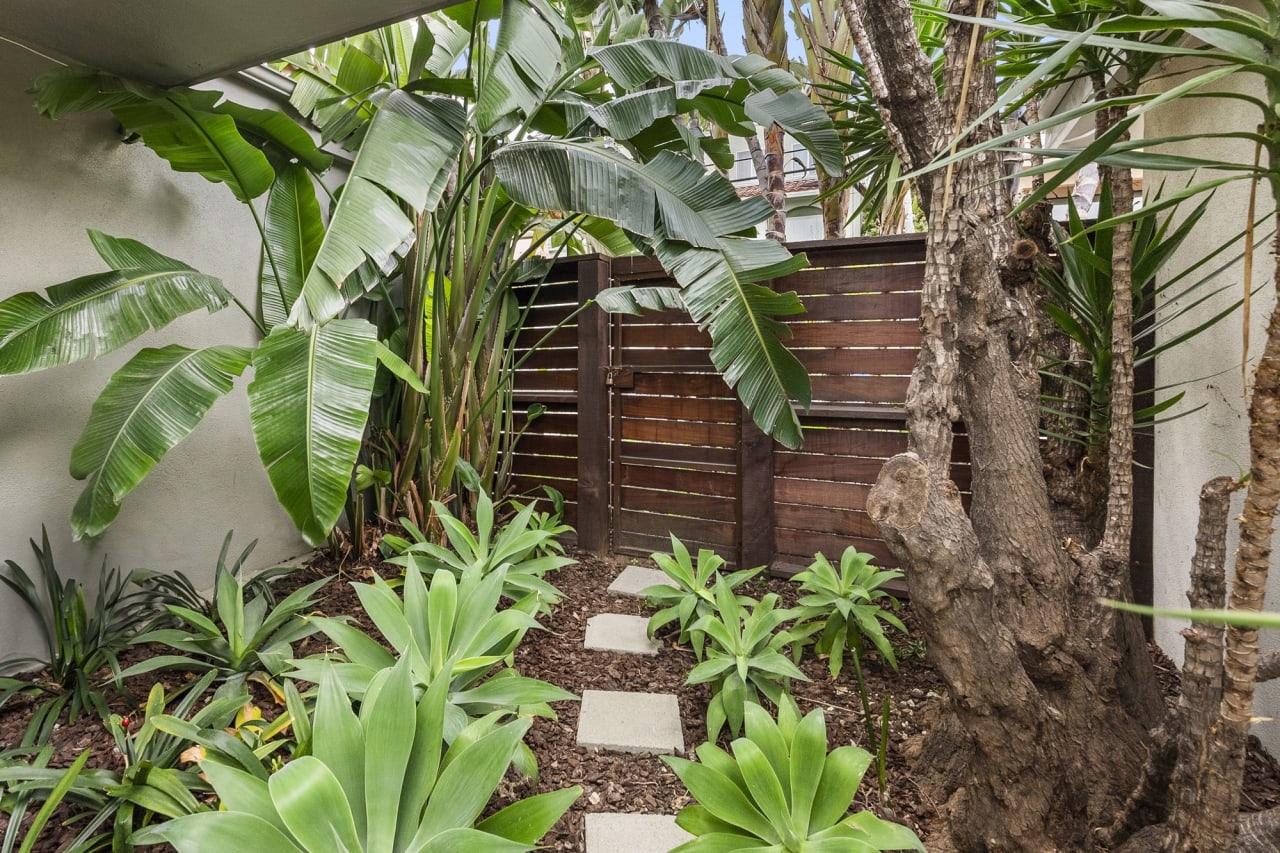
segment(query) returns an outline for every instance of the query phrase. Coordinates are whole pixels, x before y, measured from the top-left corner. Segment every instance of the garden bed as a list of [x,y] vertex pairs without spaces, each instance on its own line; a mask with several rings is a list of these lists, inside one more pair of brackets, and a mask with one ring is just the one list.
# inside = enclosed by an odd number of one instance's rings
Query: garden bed
[[[675,693],[680,699],[686,745],[691,749],[707,737],[703,714],[711,692],[706,685],[685,686],[684,680],[695,662],[691,651],[674,645],[668,636],[656,658],[584,650],[583,641],[587,619],[599,613],[649,615],[643,601],[611,595],[605,589],[625,563],[574,552],[577,563],[548,577],[566,596],[545,622],[546,631],[532,632],[516,653],[516,668],[526,676],[547,680],[579,695],[586,689]],[[582,851],[583,815],[592,812],[629,812],[674,814],[691,799],[668,765],[653,756],[587,752],[576,746],[577,702],[555,703],[558,720],[537,719],[527,739],[542,770],[536,782],[508,775],[492,808],[534,793],[581,784],[585,793],[542,841],[549,850]],[[942,828],[946,817],[910,777],[910,763],[919,756],[924,734],[937,719],[943,687],[921,654],[924,645],[914,636],[893,638],[901,666],[897,673],[870,654],[865,668],[869,695],[876,714],[883,697],[891,699],[886,797],[877,791],[874,767],[867,775],[855,805],[913,827],[926,842]],[[834,681],[823,663],[808,655],[801,667],[813,681],[792,684],[801,711],[824,708],[831,747],[852,742],[869,749],[858,692],[850,666]],[[318,593],[319,609],[328,615],[350,615],[367,630],[371,629],[348,582],[367,581],[374,570],[389,578],[400,570],[376,560],[342,564],[322,558],[283,581],[282,586],[300,585],[330,573],[336,577]],[[112,740],[96,717],[88,716],[57,728],[51,741],[57,750],[50,766],[67,766],[85,749],[91,750],[90,767],[119,767]],[[1265,752],[1250,751],[1243,807],[1253,811],[1280,804],[1280,771]],[[0,749],[19,742],[31,710],[31,701],[17,698],[0,712]],[[794,600],[794,584],[784,580],[755,578],[739,591],[755,596],[777,591],[786,604]],[[50,826],[35,849],[45,851],[64,850],[75,831]],[[1176,675],[1166,658],[1157,662],[1168,696],[1176,695]],[[299,656],[325,651],[327,639],[318,634],[301,642]],[[156,678],[141,675],[127,686],[143,697]],[[280,711],[259,687],[257,696],[268,718]],[[128,654],[131,662],[160,651],[141,646]],[[115,698],[111,707],[122,715],[133,710],[125,699]],[[164,673],[159,680],[173,686],[184,680],[182,674]],[[8,818],[0,813],[0,834]],[[909,606],[904,617],[911,628]]]

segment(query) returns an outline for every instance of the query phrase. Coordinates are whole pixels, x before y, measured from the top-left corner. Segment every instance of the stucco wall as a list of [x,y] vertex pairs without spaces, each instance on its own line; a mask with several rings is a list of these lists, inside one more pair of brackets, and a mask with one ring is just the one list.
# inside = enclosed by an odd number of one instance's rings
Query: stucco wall
[[[47,525],[58,567],[65,574],[94,579],[105,554],[113,566],[184,570],[207,584],[224,534],[234,528],[240,546],[257,537],[254,566],[271,565],[307,550],[285,514],[277,505],[251,439],[242,377],[235,389],[216,404],[196,431],[164,458],[125,503],[114,525],[96,542],[72,543],[68,518],[83,486],[68,474],[69,457],[96,396],[112,372],[143,346],[253,344],[256,332],[234,305],[215,315],[192,314],[99,360],[0,380],[0,556],[30,568],[35,564],[27,540]],[[54,122],[38,116],[25,89],[53,64],[0,40],[0,298],[106,269],[85,236],[87,227],[136,239],[218,277],[245,302],[253,305],[259,244],[252,218],[224,186],[211,184],[197,175],[176,174],[141,144],[122,145],[110,115],[78,116]],[[12,592],[0,587],[0,658],[39,651],[40,638]],[[233,95],[251,103],[255,96],[246,90]]]
[[[1239,311],[1208,332],[1160,357],[1156,366],[1156,386],[1174,385],[1186,391],[1183,412],[1203,405],[1204,409],[1156,428],[1154,531],[1155,605],[1185,608],[1189,566],[1193,552],[1200,485],[1221,474],[1235,477],[1248,470],[1248,403],[1242,384],[1243,318]],[[1148,114],[1146,132],[1147,138],[1254,128],[1259,115],[1245,104],[1217,99],[1186,102]],[[1245,180],[1219,188],[1205,217],[1168,268],[1176,270],[1241,232],[1247,219],[1249,187]],[[1265,285],[1253,300],[1249,344],[1250,376],[1265,339],[1265,325],[1275,301],[1271,284],[1274,266],[1267,226],[1262,229],[1254,258],[1254,287]],[[1160,337],[1166,340],[1239,299],[1243,291],[1243,263],[1232,264],[1214,280],[1215,286],[1229,285],[1187,319],[1164,328]],[[1180,153],[1252,163],[1254,151],[1248,142],[1217,140],[1202,142],[1193,140],[1168,149]],[[1185,624],[1168,618],[1156,620],[1156,640],[1171,657],[1181,662],[1184,641],[1177,633]],[[1260,717],[1280,717],[1280,683],[1272,682],[1259,686],[1254,714]],[[1274,754],[1280,754],[1280,722],[1259,722],[1254,729]],[[1185,174],[1151,175],[1146,182],[1151,195],[1164,179],[1167,192],[1186,183]],[[1267,596],[1267,609],[1280,610],[1280,572],[1273,570]],[[1234,496],[1228,554],[1233,555],[1238,540],[1234,522],[1241,506],[1241,495]],[[1270,210],[1272,205],[1265,183],[1259,188],[1258,211]],[[1277,647],[1275,632],[1263,632],[1263,649]],[[1255,82],[1241,76],[1233,85],[1245,86]],[[1241,251],[1242,245],[1224,259]]]

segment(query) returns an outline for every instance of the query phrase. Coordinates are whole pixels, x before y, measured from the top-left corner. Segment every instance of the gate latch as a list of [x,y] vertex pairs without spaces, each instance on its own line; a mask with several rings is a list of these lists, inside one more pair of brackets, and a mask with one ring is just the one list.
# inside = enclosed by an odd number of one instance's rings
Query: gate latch
[[620,389],[632,389],[634,386],[634,373],[633,368],[627,367],[610,367],[606,369],[607,373],[606,385]]

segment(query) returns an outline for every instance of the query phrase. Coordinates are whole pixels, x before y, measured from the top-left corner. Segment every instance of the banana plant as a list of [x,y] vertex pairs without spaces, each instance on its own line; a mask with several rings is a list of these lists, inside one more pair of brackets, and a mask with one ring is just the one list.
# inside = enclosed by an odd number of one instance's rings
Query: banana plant
[[480,816],[504,776],[531,721],[526,719],[499,726],[479,724],[445,750],[443,738],[447,678],[442,678],[418,700],[407,655],[393,667],[379,673],[357,714],[332,671],[322,675],[315,714],[313,754],[298,757],[264,779],[208,754],[200,766],[221,801],[221,810],[182,816],[141,830],[132,837],[133,844],[170,843],[182,853],[248,848],[299,852],[324,850],[442,853],[459,850],[529,851],[581,794],[580,786],[523,799],[481,820]]
[[[106,109],[172,167],[225,185],[255,219],[263,243],[257,306],[243,305],[221,282],[132,240],[90,234],[109,271],[0,301],[0,373],[21,373],[96,357],[192,311],[238,305],[263,338],[255,347],[147,348],[133,356],[102,392],[73,455],[72,474],[89,482],[71,520],[76,537],[99,535],[112,521],[125,497],[247,369],[251,431],[276,496],[309,543],[323,543],[347,505],[381,367],[399,388],[396,432],[368,435],[369,443],[387,447],[395,465],[390,480],[421,523],[427,497],[451,495],[460,461],[476,453],[490,470],[510,412],[509,379],[514,365],[505,336],[518,320],[508,289],[549,232],[604,226],[615,240],[657,256],[676,278],[691,316],[712,332],[714,362],[763,428],[791,447],[803,440],[792,402],[809,405],[808,375],[782,344],[785,317],[803,310],[793,294],[775,294],[760,283],[804,264],[783,249],[742,236],[771,213],[763,199],[745,200],[697,159],[720,151],[688,118],[696,114],[737,135],[753,134],[756,123],[779,124],[812,148],[824,167],[839,169],[842,153],[828,118],[804,96],[795,77],[754,57],[726,58],[680,43],[642,39],[584,48],[573,19],[552,3],[479,4],[380,35],[381,46],[317,50],[315,57],[342,56],[332,84],[349,95],[330,97],[318,70],[297,90],[301,108],[357,153],[326,223],[312,179],[331,162],[307,132],[281,112],[248,109],[207,90],[149,88],[85,69],[63,69],[37,81],[37,105],[47,116]],[[537,233],[534,247],[516,252],[519,239]]]

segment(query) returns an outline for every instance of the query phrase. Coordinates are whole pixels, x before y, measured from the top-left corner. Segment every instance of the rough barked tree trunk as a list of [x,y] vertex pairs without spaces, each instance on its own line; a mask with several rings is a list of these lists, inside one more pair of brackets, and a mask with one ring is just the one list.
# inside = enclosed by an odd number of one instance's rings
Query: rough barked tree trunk
[[[782,0],[743,0],[744,36],[747,52],[761,56],[779,66],[785,67],[787,63],[787,37]],[[766,224],[766,237],[779,242],[786,241],[786,200],[784,166],[784,134],[782,128],[775,124],[766,129],[762,164],[756,149],[751,150],[759,172],[761,164],[765,175],[762,189],[765,197],[775,211]]]
[[[907,567],[910,593],[934,663],[949,688],[944,718],[926,746],[921,762],[937,770],[930,782],[947,801],[952,842],[961,850],[1024,851],[1089,849],[1091,825],[1110,815],[1137,778],[1145,730],[1119,700],[1119,655],[1088,633],[1110,625],[1094,601],[1081,601],[1081,568],[1054,537],[1038,443],[1039,393],[1033,274],[1018,262],[999,158],[979,155],[924,175],[916,182],[929,222],[921,324],[924,341],[908,394],[909,450],[886,464],[868,500],[867,511]],[[910,169],[919,169],[948,147],[952,136],[995,101],[992,43],[958,22],[948,28],[943,95],[940,99],[905,1],[854,2],[857,45],[896,149]],[[962,420],[969,437],[973,475],[971,510],[967,514],[949,474],[953,424]],[[959,0],[950,9],[960,15],[993,15],[995,3]],[[961,144],[998,134],[999,122],[990,119]]]

